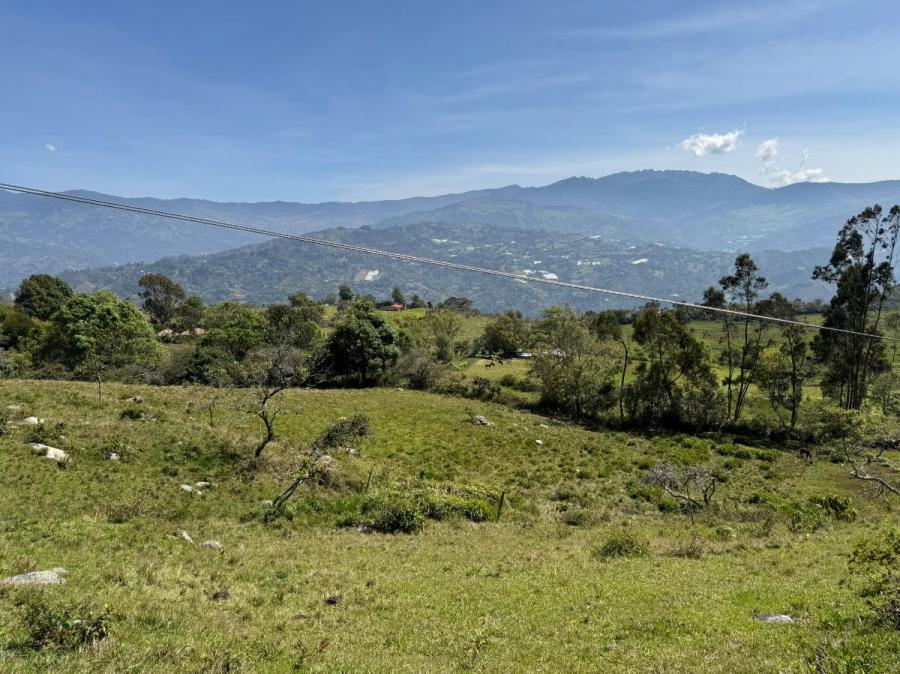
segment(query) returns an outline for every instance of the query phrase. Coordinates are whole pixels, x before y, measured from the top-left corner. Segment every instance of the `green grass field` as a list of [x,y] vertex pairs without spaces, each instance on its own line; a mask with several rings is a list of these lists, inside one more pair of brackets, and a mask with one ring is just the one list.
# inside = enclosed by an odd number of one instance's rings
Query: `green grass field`
[[[40,591],[49,606],[110,604],[110,636],[96,648],[72,652],[29,648],[21,604],[36,601],[28,589],[0,586],[0,672],[382,672],[522,671],[813,672],[812,658],[837,664],[832,671],[894,672],[900,651],[900,633],[868,625],[858,582],[849,574],[848,555],[854,544],[897,522],[897,504],[874,497],[868,486],[849,479],[845,467],[822,460],[810,464],[784,452],[741,447],[722,439],[595,432],[503,406],[393,389],[287,392],[276,440],[254,472],[247,467],[259,430],[253,416],[237,410],[240,394],[217,401],[211,427],[202,406],[217,394],[201,387],[168,388],[110,385],[101,407],[90,384],[22,381],[0,383],[0,407],[11,405],[66,426],[49,443],[67,450],[74,460],[68,470],[32,453],[26,426],[0,440],[0,576],[60,566],[68,570],[67,583]],[[342,516],[358,507],[367,479],[371,493],[415,485],[476,485],[490,496],[506,492],[506,505],[498,522],[429,521],[421,534],[379,534],[337,525]],[[273,499],[288,481],[298,454],[330,421],[357,413],[369,415],[373,432],[354,455],[336,450],[330,485],[300,489],[289,506],[293,517],[264,525],[262,499]],[[709,464],[723,475],[714,507],[692,523],[642,486],[642,473],[656,461]],[[851,497],[857,519],[801,531],[792,525],[792,508],[824,493]],[[644,555],[605,559],[595,552],[621,531],[646,544]],[[146,421],[120,418],[128,396],[143,395]],[[219,552],[188,543],[175,535],[179,530],[224,544]],[[758,613],[790,613],[799,621],[788,625],[757,623]],[[198,480],[214,484],[200,496],[179,489]],[[496,423],[492,429],[470,423],[474,412]],[[105,458],[111,447],[122,454],[118,463]]]

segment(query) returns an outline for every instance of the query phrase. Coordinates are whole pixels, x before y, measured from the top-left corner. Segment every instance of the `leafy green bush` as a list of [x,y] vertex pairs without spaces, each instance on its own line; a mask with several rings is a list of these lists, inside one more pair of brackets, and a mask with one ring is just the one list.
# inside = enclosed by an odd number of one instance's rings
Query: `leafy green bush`
[[849,496],[826,495],[810,498],[806,503],[793,502],[786,507],[790,519],[789,526],[792,531],[799,532],[813,532],[831,525],[835,521],[849,522],[854,520],[858,512],[850,506],[851,500]]
[[54,424],[49,424],[44,422],[37,425],[29,427],[26,437],[26,442],[31,443],[39,443],[51,445],[59,444],[63,441],[65,432],[65,425],[62,421]]
[[388,494],[370,498],[365,501],[362,507],[362,514],[366,519],[363,525],[377,532],[386,533],[418,533],[424,527],[425,519],[420,510],[418,505],[413,499],[397,494]]
[[36,591],[25,594],[20,605],[22,612],[22,625],[26,633],[26,643],[28,647],[38,650],[49,648],[64,652],[77,651],[87,648],[95,649],[109,634],[109,608],[105,606],[102,612],[95,612],[89,605],[82,603],[71,605],[52,605],[43,592]]
[[641,556],[646,554],[648,549],[647,543],[632,532],[626,529],[612,533],[606,541],[593,549],[594,556],[603,559]]
[[517,386],[518,380],[516,376],[511,373],[506,373],[501,377],[499,381],[500,385],[507,387],[513,388]]
[[11,415],[9,411],[5,409],[0,409],[0,438],[8,436],[12,433],[11,428],[9,424],[11,417]]
[[471,393],[472,396],[481,400],[491,400],[497,397],[500,393],[500,385],[496,382],[483,377],[474,377]]
[[756,449],[740,445],[732,444],[728,444],[717,447],[716,450],[719,455],[733,458],[746,460],[755,459],[768,463],[772,463],[776,461],[778,457],[777,451],[762,449]]
[[494,513],[494,508],[484,500],[475,498],[468,498],[452,495],[436,495],[426,494],[421,497],[422,514],[427,518],[437,520],[442,520],[460,517],[476,522],[483,522],[489,519]]
[[143,409],[140,405],[134,403],[130,403],[120,411],[120,418],[124,420],[126,419],[138,421],[145,419],[145,413]]
[[862,594],[873,608],[878,621],[900,631],[900,528],[896,527],[883,533],[880,537],[864,541],[857,545],[850,558],[851,568],[865,576]]
[[353,440],[357,440],[370,434],[370,426],[368,417],[364,414],[357,414],[348,419],[342,419],[328,426],[313,443],[313,450],[319,452],[336,447],[340,447]]
[[713,533],[713,538],[718,541],[725,542],[736,540],[737,536],[737,532],[734,528],[727,526],[718,526]]

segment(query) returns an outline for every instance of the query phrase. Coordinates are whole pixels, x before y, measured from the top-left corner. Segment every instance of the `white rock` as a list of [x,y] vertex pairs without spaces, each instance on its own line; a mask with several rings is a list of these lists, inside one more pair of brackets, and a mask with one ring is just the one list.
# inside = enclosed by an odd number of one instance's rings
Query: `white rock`
[[56,461],[58,463],[65,463],[69,461],[69,455],[64,451],[58,448],[48,447],[46,454],[46,458]]
[[494,427],[494,423],[488,420],[483,416],[477,414],[474,418],[474,423],[488,427]]
[[261,501],[261,505],[264,507],[270,507],[274,505],[274,501],[269,499],[265,499]]
[[56,567],[48,570],[31,572],[10,577],[3,579],[0,583],[7,585],[57,584],[61,584],[65,582],[64,576],[68,573],[65,569],[60,567]]
[[70,458],[68,454],[64,450],[48,446],[41,443],[29,443],[35,453],[62,464],[68,462]]
[[316,461],[323,465],[328,466],[332,465],[335,461],[335,459],[329,455],[323,455]]
[[754,616],[754,619],[759,622],[778,624],[792,624],[797,621],[792,616],[785,614],[759,614]]
[[544,444],[543,441],[544,440],[538,439],[534,441],[537,445],[541,446]]
[[109,460],[114,461],[118,461],[120,460],[120,456],[118,453],[114,452],[110,452],[108,458]]
[[211,483],[207,481],[197,481],[194,486],[198,489],[211,487]]
[[541,423],[540,425],[539,423],[539,427],[547,429],[549,429],[549,426],[546,424]]
[[218,550],[222,549],[224,546],[219,542],[215,540],[208,540],[204,542],[203,541],[202,546],[209,549]]
[[25,425],[38,425],[45,422],[45,420],[34,416],[30,416],[25,418],[22,422]]
[[194,542],[192,538],[188,533],[186,530],[179,530],[178,532],[178,536],[187,542],[191,544],[195,543]]
[[180,489],[185,492],[190,493],[194,492],[196,490],[191,485],[185,484],[180,484]]

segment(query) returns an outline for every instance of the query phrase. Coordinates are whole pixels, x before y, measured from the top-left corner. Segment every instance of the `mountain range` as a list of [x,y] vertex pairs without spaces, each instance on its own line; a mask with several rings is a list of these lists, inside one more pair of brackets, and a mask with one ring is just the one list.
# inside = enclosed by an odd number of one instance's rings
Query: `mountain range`
[[[517,271],[539,266],[524,261],[551,257],[556,268],[547,271],[566,281],[590,277],[593,283],[632,282],[650,294],[698,294],[697,284],[673,284],[672,274],[680,268],[689,279],[692,259],[707,261],[695,270],[713,273],[705,288],[736,250],[776,260],[783,289],[809,297],[823,295],[823,289],[809,280],[810,265],[825,261],[820,248],[830,247],[842,222],[868,205],[900,203],[900,181],[852,184],[808,182],[770,190],[728,174],[646,170],[594,178],[574,177],[541,187],[511,186],[438,196],[382,201],[308,204],[284,202],[228,203],[191,199],[124,198],[78,191],[73,194],[257,226],[292,233],[320,232],[325,237],[346,237],[367,244],[432,257],[446,256]],[[234,296],[265,302],[272,296],[228,265],[249,264],[277,275],[284,265],[294,271],[266,284],[270,288],[293,285],[291,290],[324,288],[317,279],[352,281],[358,272],[333,267],[335,254],[282,243],[267,244],[258,236],[49,199],[0,191],[0,287],[13,288],[22,277],[35,272],[64,273],[91,288],[105,283],[128,295],[124,279],[133,269],[151,269],[150,262],[167,257],[152,268],[179,266],[179,276],[198,280],[185,283],[211,300]],[[380,270],[379,279],[366,282],[379,292],[392,276],[439,298],[472,285],[471,277],[436,286],[443,273],[402,271],[380,261],[361,261],[352,269]],[[647,275],[652,266],[630,263],[644,257],[654,261],[657,276]],[[434,240],[459,241],[459,250]],[[542,252],[543,246],[558,252],[558,259]]]

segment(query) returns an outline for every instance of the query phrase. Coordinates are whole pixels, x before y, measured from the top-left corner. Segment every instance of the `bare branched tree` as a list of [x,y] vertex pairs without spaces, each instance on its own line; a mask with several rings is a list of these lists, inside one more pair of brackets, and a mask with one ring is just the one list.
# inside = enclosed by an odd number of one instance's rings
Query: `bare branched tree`
[[[716,490],[718,480],[705,466],[686,466],[680,467],[664,462],[652,467],[645,476],[645,483],[654,486],[659,486],[669,495],[685,504],[693,524],[694,518],[693,511],[701,506],[705,509],[709,508]],[[692,495],[692,491],[698,495],[700,501]]]
[[299,487],[305,483],[314,482],[320,479],[327,470],[332,460],[324,453],[329,449],[339,446],[350,440],[357,440],[370,434],[369,418],[362,414],[358,414],[348,419],[343,419],[329,425],[311,445],[308,451],[303,454],[293,480],[283,492],[275,499],[265,515],[265,521],[269,522],[276,518],[283,510],[284,506]]
[[897,438],[878,437],[868,442],[863,442],[856,440],[846,440],[843,445],[844,457],[851,468],[850,477],[864,481],[874,483],[878,488],[878,495],[882,496],[886,491],[900,496],[900,487],[887,478],[874,472],[875,470],[897,472],[883,457],[884,453],[889,449],[895,449],[899,443]]

